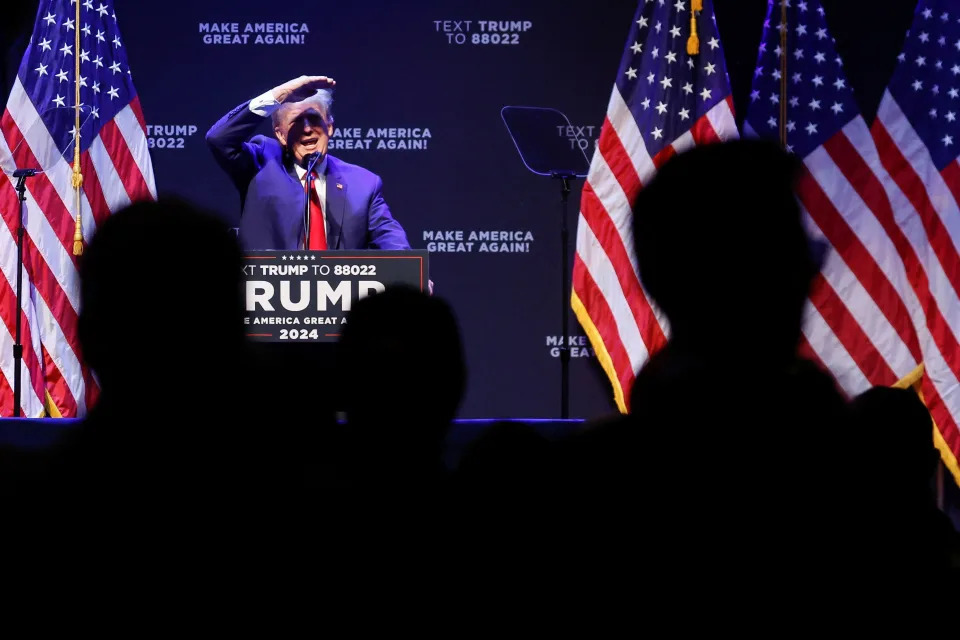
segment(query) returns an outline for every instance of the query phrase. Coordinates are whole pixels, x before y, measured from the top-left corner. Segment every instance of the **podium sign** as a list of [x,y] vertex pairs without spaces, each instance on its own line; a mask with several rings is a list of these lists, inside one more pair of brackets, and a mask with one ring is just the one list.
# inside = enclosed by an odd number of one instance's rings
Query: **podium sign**
[[245,333],[250,340],[265,342],[334,342],[339,338],[347,313],[359,299],[396,285],[406,285],[425,291],[428,285],[428,252],[423,250],[395,251],[364,250],[360,251],[247,251],[244,256],[243,276],[245,291]]

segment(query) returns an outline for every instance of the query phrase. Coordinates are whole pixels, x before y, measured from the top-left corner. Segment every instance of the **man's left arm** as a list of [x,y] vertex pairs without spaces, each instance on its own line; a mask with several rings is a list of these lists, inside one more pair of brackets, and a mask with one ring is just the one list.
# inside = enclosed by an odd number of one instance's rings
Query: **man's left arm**
[[410,246],[405,232],[401,225],[392,215],[382,195],[382,181],[378,176],[368,207],[368,248],[386,250],[410,250]]

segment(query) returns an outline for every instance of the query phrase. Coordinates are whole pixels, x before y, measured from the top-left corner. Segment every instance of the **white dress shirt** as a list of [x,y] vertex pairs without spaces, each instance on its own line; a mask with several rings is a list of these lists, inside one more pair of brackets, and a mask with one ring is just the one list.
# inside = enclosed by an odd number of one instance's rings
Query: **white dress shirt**
[[[326,153],[314,169],[317,175],[314,179],[313,184],[323,211],[323,219],[325,235],[329,239],[329,225],[327,221],[326,190],[326,177],[325,173],[327,162]],[[274,97],[271,90],[251,100],[249,104],[250,111],[263,117],[269,117],[280,105]],[[305,168],[294,164],[301,185],[304,185],[306,172]]]

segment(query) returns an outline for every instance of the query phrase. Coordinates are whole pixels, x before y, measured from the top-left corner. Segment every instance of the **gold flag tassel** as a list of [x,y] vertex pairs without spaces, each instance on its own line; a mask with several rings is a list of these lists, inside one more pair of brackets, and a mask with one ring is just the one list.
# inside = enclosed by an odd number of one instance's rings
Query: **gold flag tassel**
[[[83,177],[80,166],[80,58],[79,52],[75,57],[75,100],[74,153],[71,184],[74,190],[76,218],[73,249],[73,256],[80,256],[83,252],[83,238],[81,222],[82,214],[80,189],[83,183]],[[80,28],[75,30],[75,51],[80,52]],[[76,2],[76,24],[80,25],[80,2]]]
[[691,25],[690,30],[691,32],[687,42],[687,51],[688,55],[698,55],[700,43],[697,32],[697,12],[704,10],[702,0],[691,0],[691,7],[690,11],[691,15]]

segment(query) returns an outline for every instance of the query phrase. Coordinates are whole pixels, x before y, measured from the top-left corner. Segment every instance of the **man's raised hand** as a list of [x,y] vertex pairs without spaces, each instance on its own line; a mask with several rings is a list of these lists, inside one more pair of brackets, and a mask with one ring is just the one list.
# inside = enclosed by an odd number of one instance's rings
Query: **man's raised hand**
[[333,79],[326,76],[313,76],[301,75],[274,88],[272,91],[274,97],[279,103],[300,101],[310,96],[318,89],[326,89],[334,87],[336,83]]

